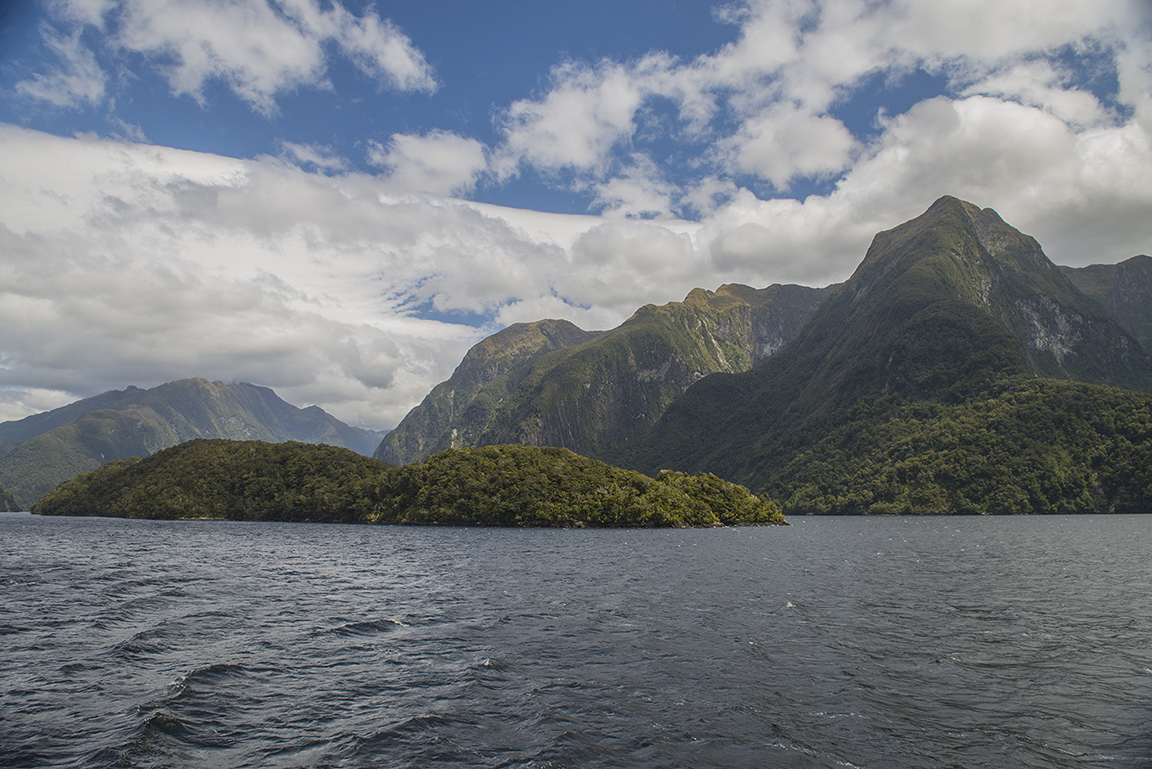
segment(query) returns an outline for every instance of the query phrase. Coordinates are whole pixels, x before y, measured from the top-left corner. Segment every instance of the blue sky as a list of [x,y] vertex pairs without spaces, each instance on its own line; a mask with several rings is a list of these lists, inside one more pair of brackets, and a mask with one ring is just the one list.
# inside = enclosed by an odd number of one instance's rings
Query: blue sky
[[328,0],[52,0],[6,4],[0,22],[0,344],[0,419],[22,416],[108,389],[200,376],[265,384],[299,406],[315,403],[355,425],[390,428],[483,336],[510,323],[563,316],[588,329],[613,327],[644,303],[678,300],[694,287],[783,282],[823,285],[848,277],[874,234],[915,216],[945,193],[991,208],[1039,240],[1057,264],[1113,262],[1152,250],[1152,7],[1148,0],[751,0],[731,2],[332,2]]

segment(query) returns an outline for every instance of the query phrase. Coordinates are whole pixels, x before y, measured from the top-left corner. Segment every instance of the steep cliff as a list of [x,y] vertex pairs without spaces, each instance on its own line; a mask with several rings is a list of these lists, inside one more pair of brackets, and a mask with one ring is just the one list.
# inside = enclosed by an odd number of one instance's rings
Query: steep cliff
[[1147,352],[1152,352],[1152,257],[1139,255],[1114,265],[1093,265],[1081,268],[1061,267],[1065,275],[1083,292],[1101,302],[1121,325],[1138,340]]
[[375,457],[395,464],[406,464],[448,449],[475,445],[497,407],[520,383],[528,373],[533,362],[547,353],[596,339],[597,333],[584,331],[565,320],[543,320],[538,322],[514,324],[483,340],[470,349],[450,379],[437,385],[381,442],[375,453]]

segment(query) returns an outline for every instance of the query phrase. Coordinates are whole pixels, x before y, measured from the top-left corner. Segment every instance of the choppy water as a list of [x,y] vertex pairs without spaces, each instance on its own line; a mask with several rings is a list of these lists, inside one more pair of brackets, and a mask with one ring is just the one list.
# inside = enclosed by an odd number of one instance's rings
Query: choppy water
[[507,530],[59,519],[8,513],[0,518],[0,764],[7,767],[732,767],[1152,767],[1152,517],[797,519],[790,528],[695,530]]

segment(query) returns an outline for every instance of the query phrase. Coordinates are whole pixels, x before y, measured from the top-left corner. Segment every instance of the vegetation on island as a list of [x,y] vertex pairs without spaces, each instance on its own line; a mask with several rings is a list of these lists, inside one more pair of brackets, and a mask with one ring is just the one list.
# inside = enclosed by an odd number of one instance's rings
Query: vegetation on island
[[397,466],[327,445],[195,439],[145,458],[117,460],[65,483],[43,496],[31,509],[38,514],[172,519],[197,518],[262,521],[303,521],[356,523],[576,527],[679,527],[786,523],[775,505],[713,475],[664,472],[653,478],[580,456],[565,449],[506,446],[448,450],[417,463]]
[[16,512],[22,509],[13,495],[8,492],[0,485],[0,512]]

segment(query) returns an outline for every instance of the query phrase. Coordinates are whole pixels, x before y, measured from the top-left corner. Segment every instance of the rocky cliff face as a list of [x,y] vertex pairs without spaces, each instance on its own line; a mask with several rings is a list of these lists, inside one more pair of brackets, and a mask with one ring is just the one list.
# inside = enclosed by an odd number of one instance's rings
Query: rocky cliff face
[[1152,353],[1152,257],[1139,255],[1115,265],[1093,265],[1081,268],[1061,267],[1062,272],[1084,293],[1102,303],[1113,317],[1131,334],[1137,339],[1146,351]]
[[[536,338],[531,325],[507,329],[477,345],[451,379],[437,387],[382,443],[376,456],[394,462],[415,461],[445,448],[514,443],[537,446],[557,446],[595,457],[647,430],[688,386],[711,373],[745,371],[781,350],[795,335],[833,288],[823,289],[776,285],[763,289],[730,284],[713,291],[694,289],[683,302],[645,306],[618,328],[582,340],[570,330],[564,338],[573,344],[520,343],[525,337]],[[519,349],[522,355],[496,352]]]

